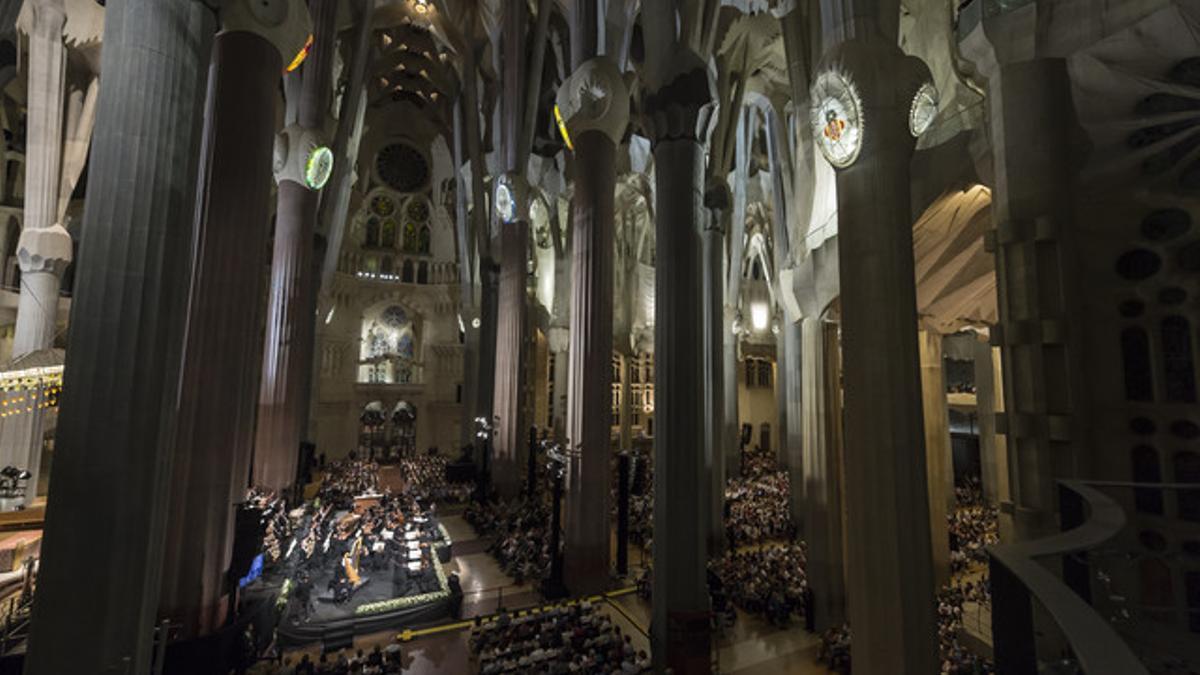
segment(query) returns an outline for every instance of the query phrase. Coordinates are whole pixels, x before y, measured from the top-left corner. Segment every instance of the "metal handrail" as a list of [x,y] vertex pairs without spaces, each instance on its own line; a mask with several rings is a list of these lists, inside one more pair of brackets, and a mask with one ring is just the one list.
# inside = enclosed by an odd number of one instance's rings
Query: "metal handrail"
[[1151,487],[1173,487],[1168,485],[1124,483],[1101,483],[1066,480],[1058,484],[1077,494],[1087,503],[1090,510],[1089,518],[1078,527],[1058,534],[1030,541],[990,546],[987,550],[993,565],[999,564],[1036,598],[1063,632],[1084,672],[1090,675],[1147,675],[1148,671],[1113,627],[1090,605],[1071,588],[1036,559],[1051,556],[1064,556],[1094,548],[1111,540],[1121,532],[1126,522],[1125,511],[1118,503],[1092,486]]

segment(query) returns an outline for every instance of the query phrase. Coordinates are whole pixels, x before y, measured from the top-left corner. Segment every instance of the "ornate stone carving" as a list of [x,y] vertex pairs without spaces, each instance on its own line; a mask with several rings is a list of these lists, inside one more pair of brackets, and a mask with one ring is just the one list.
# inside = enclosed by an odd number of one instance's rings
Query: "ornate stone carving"
[[586,61],[568,77],[558,90],[556,102],[570,137],[576,138],[588,131],[596,130],[606,134],[615,144],[620,143],[629,121],[629,92],[621,73],[613,60],[602,56]]
[[313,31],[312,19],[303,0],[225,0],[220,11],[223,32],[249,32],[263,37],[277,49],[285,66],[291,62],[304,48]]
[[306,175],[307,163],[314,150],[324,145],[323,140],[317,131],[303,128],[294,124],[287,127],[277,134],[275,141],[273,170],[275,179],[277,184],[287,181],[292,181],[307,188]]
[[17,256],[22,273],[50,272],[60,277],[73,258],[71,238],[67,230],[60,225],[56,224],[48,228],[27,228],[22,231],[18,241]]
[[714,86],[707,67],[699,57],[689,52],[682,52],[676,59],[676,64],[666,82],[656,90],[645,94],[642,107],[644,128],[653,145],[661,141],[682,139],[695,140],[703,139],[713,110],[712,106]]

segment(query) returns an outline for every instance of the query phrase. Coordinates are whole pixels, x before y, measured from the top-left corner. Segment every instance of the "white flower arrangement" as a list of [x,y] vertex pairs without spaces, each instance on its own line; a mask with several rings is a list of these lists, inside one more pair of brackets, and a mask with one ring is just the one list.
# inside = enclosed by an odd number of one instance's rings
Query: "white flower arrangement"
[[282,610],[286,606],[290,591],[292,587],[292,580],[290,579],[285,579],[280,592],[276,600],[276,605],[279,610]]
[[360,616],[380,613],[407,608],[449,598],[450,594],[447,578],[442,565],[435,554],[431,558],[438,581],[439,590],[425,594],[395,598],[389,600],[365,604],[356,608],[355,614]]

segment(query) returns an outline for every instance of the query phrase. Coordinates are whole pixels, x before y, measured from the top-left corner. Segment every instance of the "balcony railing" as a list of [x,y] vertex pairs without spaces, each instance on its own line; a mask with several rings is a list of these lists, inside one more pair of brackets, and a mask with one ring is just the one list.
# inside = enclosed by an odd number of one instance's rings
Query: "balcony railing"
[[[1168,564],[1175,557],[1159,529],[1172,535],[1200,530],[1187,513],[1200,484],[1169,484],[1060,481],[1059,486],[1061,533],[1035,540],[988,548],[993,605],[992,628],[996,668],[998,675],[1034,675],[1041,672],[1084,673],[1088,675],[1144,675],[1150,672],[1174,672],[1171,664],[1188,663],[1193,670],[1200,655],[1183,645],[1200,643],[1195,631],[1198,607],[1176,605],[1189,596],[1171,584],[1180,577]],[[1147,492],[1158,494],[1157,511],[1146,512]],[[1170,491],[1177,497],[1170,505],[1161,495]]]

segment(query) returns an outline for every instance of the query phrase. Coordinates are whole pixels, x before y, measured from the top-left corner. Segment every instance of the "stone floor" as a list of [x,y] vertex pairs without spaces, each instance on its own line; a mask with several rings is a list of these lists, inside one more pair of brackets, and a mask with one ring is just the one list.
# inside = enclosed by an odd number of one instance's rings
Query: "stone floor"
[[[739,612],[738,618],[729,634],[719,638],[720,673],[736,675],[829,675],[829,671],[815,662],[819,639],[796,624],[790,629],[775,628],[762,619]],[[531,584],[518,585],[502,571],[486,550],[487,542],[478,538],[471,526],[450,509],[439,516],[453,542],[454,556],[447,568],[459,574],[465,595],[463,613],[465,619],[493,614],[501,603],[511,611],[541,605],[543,600]],[[433,628],[407,640],[391,631],[359,636],[353,648],[368,651],[376,644],[385,646],[400,638],[406,675],[468,675],[473,672],[467,645],[469,620]],[[650,605],[634,593],[626,593],[597,604],[631,638],[636,649],[649,651],[648,629],[651,611]],[[641,564],[641,550],[630,547],[630,586]],[[315,645],[306,651],[315,658],[319,648]]]

